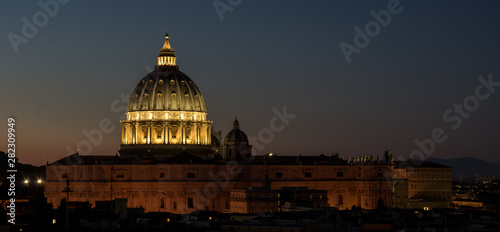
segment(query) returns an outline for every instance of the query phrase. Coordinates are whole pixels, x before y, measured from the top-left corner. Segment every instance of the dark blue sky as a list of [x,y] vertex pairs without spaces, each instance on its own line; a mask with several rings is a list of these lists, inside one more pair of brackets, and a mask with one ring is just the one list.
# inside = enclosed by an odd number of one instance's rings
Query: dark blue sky
[[[434,128],[442,128],[448,137],[431,155],[443,158],[469,156],[500,162],[500,87],[485,100],[481,100],[476,110],[455,131],[443,118],[443,112],[473,95],[480,82],[476,77],[492,75],[494,81],[500,82],[500,13],[500,3],[493,1],[400,1],[401,13],[392,15],[391,19],[359,54],[353,54],[348,64],[338,44],[343,42],[354,45],[355,27],[361,28],[374,19],[370,11],[386,10],[389,1],[243,1],[230,12],[225,12],[221,21],[211,1],[73,1],[59,7],[59,11],[15,52],[8,38],[10,32],[22,36],[23,16],[33,22],[33,16],[43,10],[36,1],[3,1],[0,6],[0,44],[1,80],[0,99],[5,131],[8,117],[13,115],[17,121],[17,153],[22,162],[40,164],[58,159],[68,154],[67,146],[76,149],[78,143],[86,138],[81,131],[96,129],[103,118],[110,118],[116,127],[114,131],[105,135],[102,144],[93,147],[92,154],[113,155],[119,148],[120,137],[119,118],[123,113],[113,109],[110,104],[124,94],[128,95],[137,82],[154,66],[167,27],[181,70],[192,78],[201,90],[207,105],[209,120],[213,120],[215,128],[223,131],[223,136],[231,129],[233,119],[237,114],[242,129],[250,136],[257,136],[274,116],[272,109],[287,107],[288,112],[298,115],[257,154],[274,152],[285,155],[313,155],[339,153],[345,155],[382,154],[385,149],[391,149],[396,156],[407,157],[411,151],[418,148],[414,141],[430,138]],[[0,140],[6,141],[6,133],[0,133]],[[0,149],[5,151],[7,146],[3,141]]]

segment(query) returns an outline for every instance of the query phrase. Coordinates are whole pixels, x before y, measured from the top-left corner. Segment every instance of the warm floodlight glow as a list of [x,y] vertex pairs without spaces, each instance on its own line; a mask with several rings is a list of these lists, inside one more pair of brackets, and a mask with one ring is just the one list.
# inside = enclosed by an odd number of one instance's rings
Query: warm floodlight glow
[[38,184],[41,184],[42,182],[41,178],[40,180],[39,178],[37,181]]
[[169,37],[167,34],[165,37],[165,41],[164,45],[161,50],[160,48],[160,53],[158,57],[158,65],[162,66],[163,65],[175,66],[176,64],[176,58],[174,54],[174,50],[170,45],[169,41]]
[[25,179],[24,182],[24,184],[29,184],[29,180],[27,179]]
[[[212,122],[206,120],[206,108],[203,99],[194,83],[189,78],[164,76],[158,77],[149,77],[139,82],[129,102],[125,120],[121,120],[121,144],[126,148],[133,148],[137,145],[153,144],[157,145],[164,144],[176,144],[211,145],[211,138]],[[178,70],[174,50],[170,45],[168,33],[165,37],[165,42],[158,56],[158,66],[153,73],[158,74],[175,70]],[[159,88],[160,89],[150,92],[149,87]],[[144,147],[138,146],[137,149],[143,149]],[[148,86],[147,92],[143,87]]]

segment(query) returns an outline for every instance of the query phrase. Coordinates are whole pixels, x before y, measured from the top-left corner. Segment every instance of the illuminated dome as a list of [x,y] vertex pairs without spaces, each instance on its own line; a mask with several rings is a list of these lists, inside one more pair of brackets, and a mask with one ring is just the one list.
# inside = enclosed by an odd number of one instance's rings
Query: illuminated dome
[[212,122],[206,119],[207,112],[204,100],[197,86],[187,75],[181,72],[176,64],[176,58],[169,42],[169,35],[166,33],[164,44],[157,59],[158,63],[153,71],[140,80],[131,94],[127,109],[126,119],[121,121],[122,127],[122,140],[120,152],[121,156],[139,159],[148,156],[152,156],[156,159],[166,159],[175,155],[187,153],[204,158],[210,158],[216,150],[212,148]]
[[206,112],[205,104],[202,96],[198,88],[193,81],[176,67],[170,68],[158,68],[144,77],[136,86],[131,95],[127,110],[128,112],[139,111],[179,111],[202,112]]

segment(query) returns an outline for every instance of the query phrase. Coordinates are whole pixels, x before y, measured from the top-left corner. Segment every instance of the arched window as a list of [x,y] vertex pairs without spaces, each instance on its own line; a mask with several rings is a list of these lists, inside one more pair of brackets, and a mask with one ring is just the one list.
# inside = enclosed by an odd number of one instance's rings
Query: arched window
[[343,196],[342,195],[338,195],[338,205],[343,205]]

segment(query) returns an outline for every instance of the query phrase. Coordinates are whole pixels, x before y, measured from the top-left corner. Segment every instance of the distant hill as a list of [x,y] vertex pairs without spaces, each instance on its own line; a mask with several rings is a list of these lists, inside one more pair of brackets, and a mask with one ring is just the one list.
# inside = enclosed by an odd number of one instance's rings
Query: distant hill
[[500,176],[500,163],[490,163],[486,161],[479,159],[471,157],[465,157],[461,158],[446,159],[436,158],[430,158],[425,161],[433,162],[441,164],[448,166],[453,167],[452,173],[454,176],[458,175],[469,176],[477,174],[487,176]]

